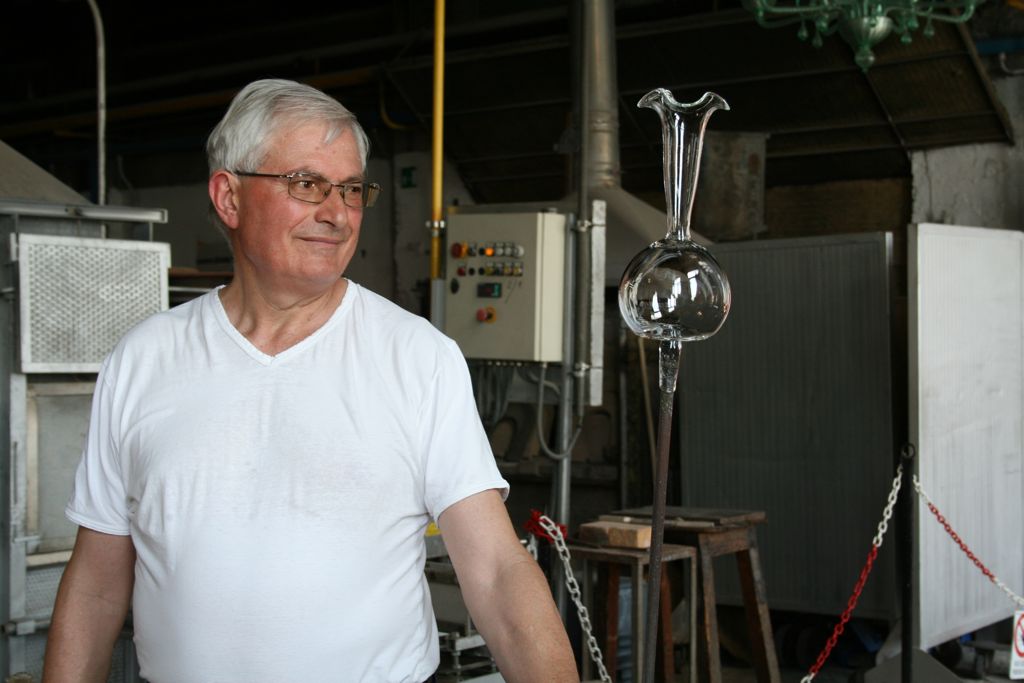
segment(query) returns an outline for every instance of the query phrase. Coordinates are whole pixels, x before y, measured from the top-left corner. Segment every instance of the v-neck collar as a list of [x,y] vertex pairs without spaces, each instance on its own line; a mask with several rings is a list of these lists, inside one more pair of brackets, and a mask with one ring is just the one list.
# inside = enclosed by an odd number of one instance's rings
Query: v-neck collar
[[263,366],[269,366],[282,361],[293,355],[299,354],[305,349],[315,344],[317,340],[340,320],[352,306],[350,302],[358,293],[358,285],[349,279],[344,296],[331,316],[315,331],[295,344],[274,355],[266,354],[249,341],[231,322],[220,298],[220,291],[223,285],[209,293],[207,303],[221,328],[248,356]]

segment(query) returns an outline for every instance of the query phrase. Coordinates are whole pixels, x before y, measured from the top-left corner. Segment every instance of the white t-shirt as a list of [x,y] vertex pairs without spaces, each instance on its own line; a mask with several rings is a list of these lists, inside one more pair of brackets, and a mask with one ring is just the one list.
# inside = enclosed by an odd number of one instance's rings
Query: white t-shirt
[[73,522],[96,531],[131,536],[137,552],[133,603],[135,634],[142,676],[152,683],[310,683],[323,681],[420,682],[430,676],[438,664],[437,632],[424,573],[424,528],[450,505],[485,489],[509,490],[498,471],[476,411],[466,365],[456,345],[423,320],[351,282],[339,308],[317,332],[275,357],[260,352],[230,324],[216,291],[147,320],[128,333],[104,363],[97,383],[88,438],[66,514]]

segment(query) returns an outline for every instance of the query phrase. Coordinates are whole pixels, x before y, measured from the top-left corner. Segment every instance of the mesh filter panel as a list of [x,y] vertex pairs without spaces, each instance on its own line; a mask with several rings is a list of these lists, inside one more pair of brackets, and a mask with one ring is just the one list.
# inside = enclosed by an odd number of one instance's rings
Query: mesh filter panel
[[166,273],[170,259],[169,245],[158,243],[32,235],[21,235],[18,242],[21,356],[22,372],[95,372],[106,355],[126,331],[149,315],[167,308],[168,300]]
[[65,565],[61,564],[40,568],[30,568],[27,573],[26,582],[26,615],[40,617],[49,616],[52,611],[58,587]]

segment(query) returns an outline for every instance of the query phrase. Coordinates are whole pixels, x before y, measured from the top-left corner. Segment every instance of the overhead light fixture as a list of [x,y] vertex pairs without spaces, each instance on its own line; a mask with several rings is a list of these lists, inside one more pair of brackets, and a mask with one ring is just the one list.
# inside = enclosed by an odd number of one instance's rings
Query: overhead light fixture
[[933,22],[962,23],[970,19],[976,7],[985,0],[743,0],[743,5],[753,13],[760,26],[770,28],[799,23],[797,37],[804,41],[810,37],[812,45],[820,48],[823,36],[837,32],[855,49],[855,60],[864,72],[874,63],[875,57],[872,48],[892,33],[898,34],[902,43],[907,44],[912,41],[912,33],[924,23],[923,34],[928,38],[934,34]]

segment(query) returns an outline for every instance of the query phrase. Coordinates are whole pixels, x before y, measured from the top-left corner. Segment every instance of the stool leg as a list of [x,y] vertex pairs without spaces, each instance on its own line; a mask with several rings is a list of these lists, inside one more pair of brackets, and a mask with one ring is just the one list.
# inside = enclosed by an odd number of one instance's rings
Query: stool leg
[[645,622],[645,615],[643,601],[646,594],[643,577],[644,568],[640,560],[632,560],[632,623],[631,646],[633,665],[633,676],[632,680],[636,683],[643,683],[643,661],[644,657],[643,650]]
[[620,567],[615,564],[609,564],[606,571],[607,583],[607,610],[605,636],[604,663],[610,677],[614,680],[617,674],[618,629],[619,613],[619,593]]
[[708,683],[721,683],[722,679],[720,658],[716,598],[714,583],[713,558],[711,550],[702,537],[700,543],[700,558],[704,613],[704,640],[706,648],[706,658],[708,669]]
[[688,683],[697,683],[697,667],[699,638],[697,620],[698,587],[697,586],[698,568],[696,556],[691,556],[689,560],[690,576],[690,589],[688,594],[689,606],[689,678]]
[[763,578],[760,571],[759,558],[754,531],[752,527],[748,531],[748,547],[736,554],[752,651],[753,662],[759,683],[780,683],[780,676],[774,644]]
[[664,683],[674,683],[675,674],[674,669],[673,638],[671,618],[672,612],[671,587],[667,572],[663,565],[660,580],[660,613],[659,617],[661,634],[660,647],[658,653],[661,664]]

